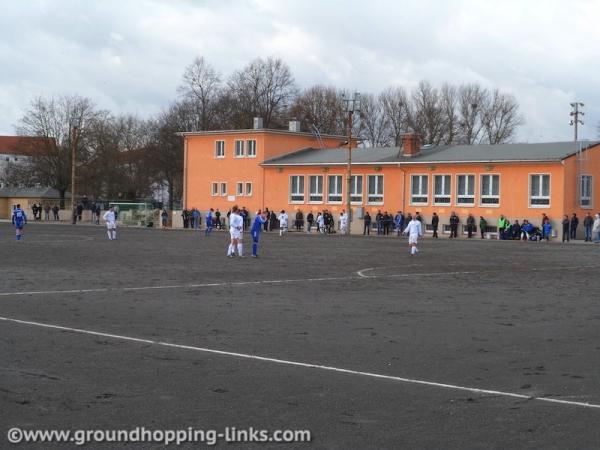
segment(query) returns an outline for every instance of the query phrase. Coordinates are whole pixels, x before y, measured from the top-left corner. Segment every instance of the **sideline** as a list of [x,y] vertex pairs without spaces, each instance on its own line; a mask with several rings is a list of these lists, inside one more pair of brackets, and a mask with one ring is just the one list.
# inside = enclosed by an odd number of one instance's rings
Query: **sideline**
[[274,358],[242,353],[232,352],[154,340],[126,336],[68,327],[51,324],[29,321],[6,317],[0,317],[1,321],[18,324],[51,329],[133,342],[220,355],[285,365],[347,374],[419,385],[452,390],[465,391],[472,393],[484,395],[490,395],[551,403],[579,407],[600,409],[600,404],[571,401],[548,397],[531,396],[510,392],[477,388],[402,377],[354,370]]

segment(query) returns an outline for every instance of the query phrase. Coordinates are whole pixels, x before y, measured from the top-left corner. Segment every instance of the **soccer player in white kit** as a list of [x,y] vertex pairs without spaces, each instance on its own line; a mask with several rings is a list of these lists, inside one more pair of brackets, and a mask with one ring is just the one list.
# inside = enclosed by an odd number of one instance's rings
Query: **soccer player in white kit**
[[418,238],[422,236],[421,222],[414,217],[408,224],[404,231],[405,234],[408,235],[408,242],[411,247],[411,255],[418,253],[417,244]]
[[239,210],[237,205],[233,205],[231,213],[229,217],[230,233],[231,240],[230,244],[228,248],[227,256],[233,258],[235,255],[235,251],[237,247],[238,256],[243,257],[242,233],[243,231],[243,217],[237,213]]
[[109,240],[116,240],[116,218],[115,211],[113,206],[111,206],[108,211],[107,210],[103,216],[103,218],[106,222],[107,229],[107,233]]
[[340,224],[340,233],[343,234],[347,234],[348,230],[348,216],[344,209],[340,216],[339,222]]
[[287,231],[288,225],[288,216],[286,212],[285,214],[285,210],[282,210],[278,217],[280,228],[279,235],[281,236]]

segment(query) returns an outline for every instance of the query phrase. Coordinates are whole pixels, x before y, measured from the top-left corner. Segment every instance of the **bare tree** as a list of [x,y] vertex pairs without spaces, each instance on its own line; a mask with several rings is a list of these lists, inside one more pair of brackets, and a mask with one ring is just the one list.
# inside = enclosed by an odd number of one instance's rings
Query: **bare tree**
[[197,57],[185,70],[183,75],[182,84],[178,89],[185,99],[191,102],[197,109],[198,122],[195,128],[198,130],[210,130],[215,125],[214,120],[220,95],[221,75],[202,57]]
[[367,146],[374,147],[389,145],[387,125],[387,118],[384,112],[382,103],[373,94],[364,94],[361,96],[360,127],[359,135]]
[[345,123],[346,118],[344,112],[342,92],[332,87],[327,87],[320,85],[315,85],[305,90],[296,97],[290,111],[291,115],[301,121],[305,129],[310,130],[315,128],[322,134],[345,134],[345,129],[347,125]]
[[438,145],[441,140],[443,124],[443,111],[440,104],[440,95],[438,89],[434,87],[427,81],[421,81],[418,86],[412,93],[412,103],[408,113],[409,122],[414,130],[421,135],[422,141],[427,144]]
[[476,84],[468,84],[459,86],[458,93],[458,118],[459,122],[457,142],[469,145],[480,143],[483,137],[483,127],[482,112],[488,96],[488,92],[480,86]]
[[459,124],[459,120],[457,112],[457,91],[455,87],[445,82],[440,89],[440,103],[442,126],[440,140],[442,144],[449,145],[455,142]]
[[21,119],[17,129],[19,135],[44,137],[46,144],[41,152],[31,155],[31,169],[40,183],[54,188],[59,191],[62,206],[64,206],[65,193],[69,188],[71,180],[71,151],[72,127],[76,125],[78,130],[77,149],[77,161],[86,162],[89,156],[88,141],[88,125],[99,113],[90,99],[74,95],[48,99],[40,96],[31,102],[30,108]]
[[239,120],[249,124],[253,117],[263,117],[265,127],[272,127],[282,122],[282,115],[296,94],[296,88],[294,79],[289,68],[281,59],[269,57],[265,60],[259,58],[254,60],[244,69],[233,74],[229,80],[228,85],[231,96],[237,100]]
[[380,94],[379,101],[381,103],[388,127],[389,141],[393,142],[395,146],[401,146],[401,135],[407,132],[408,126],[408,114],[407,110],[409,102],[406,92],[402,87],[394,87],[387,89]]
[[490,144],[499,144],[509,142],[514,136],[516,132],[516,128],[525,122],[519,113],[519,106],[513,96],[501,93],[496,88],[485,100],[483,108],[482,117],[485,139]]

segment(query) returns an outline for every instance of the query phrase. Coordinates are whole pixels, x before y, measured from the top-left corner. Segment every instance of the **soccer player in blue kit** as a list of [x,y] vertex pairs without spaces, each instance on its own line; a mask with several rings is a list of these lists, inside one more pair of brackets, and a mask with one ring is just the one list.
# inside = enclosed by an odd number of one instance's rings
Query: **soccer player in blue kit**
[[263,226],[266,221],[266,214],[259,210],[256,215],[251,229],[251,233],[253,242],[252,247],[252,257],[257,259],[258,255],[257,254],[259,238],[261,232],[263,228]]
[[21,240],[23,236],[23,230],[24,226],[27,222],[27,218],[25,212],[21,209],[20,204],[17,204],[15,209],[13,211],[12,218],[12,222],[15,227],[16,231],[16,240]]

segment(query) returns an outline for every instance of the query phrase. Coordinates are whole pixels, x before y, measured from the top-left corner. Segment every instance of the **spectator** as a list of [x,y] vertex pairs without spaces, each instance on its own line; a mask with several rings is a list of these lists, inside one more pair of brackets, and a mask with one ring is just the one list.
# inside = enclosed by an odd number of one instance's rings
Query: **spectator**
[[439,221],[439,217],[436,212],[433,212],[432,220],[431,222],[433,233],[433,238],[438,238],[438,231]]
[[50,213],[51,209],[49,205],[50,204],[46,204],[44,208],[45,216],[45,220],[48,221],[50,220]]
[[222,229],[221,214],[221,213],[218,208],[217,208],[215,212],[215,224],[216,228],[220,230]]
[[52,209],[54,217],[54,220],[57,221],[59,220],[59,207],[55,204]]
[[295,223],[296,231],[300,231],[303,229],[304,223],[304,217],[302,211],[298,210],[296,213],[295,219]]
[[271,214],[269,220],[269,231],[270,231],[274,230],[277,226],[278,223],[277,218],[274,211],[271,211]]
[[506,220],[502,214],[498,220],[498,225],[497,223],[498,229],[498,235],[500,240],[505,240],[507,237],[506,233],[506,229],[510,226],[509,222]]
[[535,227],[530,223],[529,223],[527,219],[524,219],[521,228],[521,236],[523,241],[525,241],[529,240]]
[[390,229],[392,228],[393,224],[393,217],[386,211],[385,210],[383,217],[382,222],[383,220],[383,225],[384,235],[389,235]]
[[546,215],[545,221],[542,226],[542,238],[548,241],[551,235],[552,231],[552,226],[550,221],[548,217]]
[[184,229],[187,229],[189,225],[190,216],[190,212],[186,209],[185,208],[182,212],[182,216],[183,224]]
[[348,215],[344,209],[340,215],[339,220],[340,233],[344,235],[348,233]]
[[483,239],[485,238],[485,234],[487,230],[487,223],[486,219],[482,216],[480,216],[479,226],[480,228],[481,239]]
[[592,229],[594,222],[594,218],[592,217],[590,212],[588,212],[585,217],[583,222],[585,233],[585,242],[592,242]]
[[402,213],[402,211],[398,211],[396,215],[394,217],[394,228],[397,232],[397,236],[400,236],[403,232],[404,221],[404,217]]
[[37,220],[38,208],[37,204],[35,203],[34,203],[31,208],[32,210],[34,221]]
[[371,223],[371,217],[368,211],[367,211],[364,216],[363,218],[364,224],[363,235],[370,235]]
[[469,214],[466,221],[467,228],[468,238],[472,238],[474,232],[476,227],[476,222],[474,217],[470,212]]
[[450,224],[450,238],[458,238],[457,233],[459,222],[459,218],[455,213],[453,210],[452,212],[449,220]]
[[311,231],[312,226],[314,222],[314,216],[312,212],[309,212],[307,215],[306,219],[307,221],[307,232],[310,233]]
[[600,244],[600,214],[596,214],[592,229],[592,232],[596,234],[596,238],[595,242]]
[[248,226],[249,226],[250,222],[249,213],[245,207],[245,205],[240,212],[239,214],[240,214],[243,220],[243,230],[245,231]]
[[325,231],[325,226],[324,217],[322,213],[320,212],[318,212],[316,220],[317,225],[317,233],[324,233]]
[[98,225],[100,224],[100,219],[101,209],[100,205],[97,205],[96,207],[95,224]]
[[80,204],[78,204],[76,210],[77,215],[77,219],[80,223],[82,220],[83,206],[80,202]]
[[167,211],[163,209],[162,213],[161,214],[161,218],[162,228],[163,230],[167,230],[168,220],[168,215]]
[[193,226],[194,229],[199,230],[200,226],[200,217],[201,215],[199,210],[195,208],[193,208],[191,212],[191,214]]
[[265,231],[269,231],[270,213],[269,209],[267,208],[266,207],[264,212],[265,214],[265,219],[266,219],[263,225],[263,230]]
[[208,236],[212,231],[214,223],[214,217],[213,215],[214,211],[211,207],[207,214],[206,218],[205,231],[205,236]]
[[568,216],[569,215],[564,215],[564,217],[562,221],[562,242],[564,243],[566,239],[567,243],[570,239],[570,220]]
[[577,217],[576,213],[573,213],[571,218],[570,221],[570,238],[572,239],[576,239],[576,235],[579,222],[579,218]]
[[383,225],[382,220],[383,222],[383,215],[380,210],[378,210],[375,220],[376,220],[377,234],[378,235],[384,234],[383,233]]
[[520,225],[518,220],[515,220],[513,224],[510,228],[510,239],[515,240],[520,240],[521,234],[521,225]]

